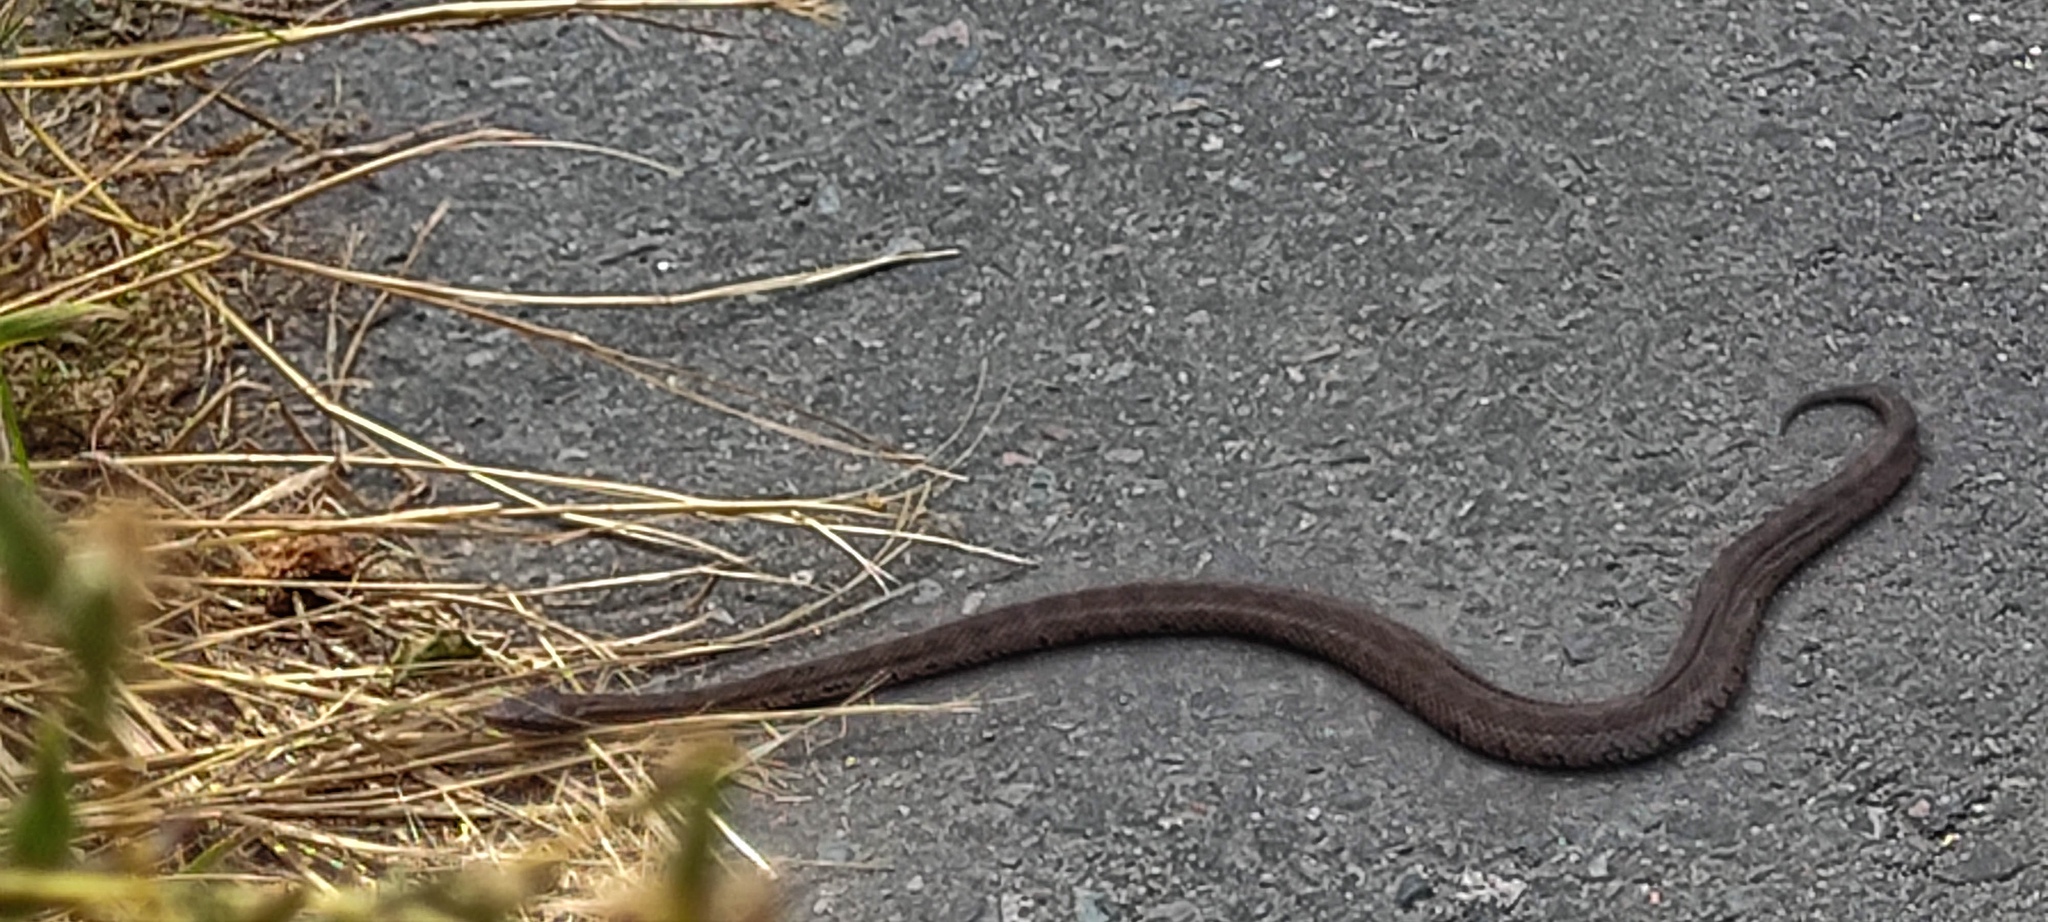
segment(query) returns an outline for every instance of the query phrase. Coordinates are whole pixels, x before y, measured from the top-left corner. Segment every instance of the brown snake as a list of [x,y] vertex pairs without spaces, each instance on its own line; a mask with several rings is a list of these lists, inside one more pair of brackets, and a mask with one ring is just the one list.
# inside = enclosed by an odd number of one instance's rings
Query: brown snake
[[1534,699],[1493,685],[1427,637],[1360,604],[1291,589],[1196,582],[1144,582],[1064,593],[1008,605],[922,632],[707,688],[657,693],[567,694],[546,688],[496,702],[482,713],[488,724],[507,731],[543,734],[725,709],[767,709],[836,703],[864,689],[886,687],[1034,652],[1098,641],[1155,636],[1228,636],[1267,644],[1323,659],[1357,676],[1465,747],[1508,762],[1560,768],[1621,765],[1660,755],[1698,734],[1723,714],[1741,690],[1767,605],[1774,592],[1805,562],[1886,504],[1912,476],[1919,461],[1916,413],[1905,399],[1886,385],[1864,384],[1819,391],[1803,397],[1784,415],[1780,430],[1815,405],[1857,402],[1877,412],[1882,429],[1830,479],[1802,493],[1721,551],[1699,587],[1688,619],[1665,668],[1646,688],[1597,702],[1559,702]]

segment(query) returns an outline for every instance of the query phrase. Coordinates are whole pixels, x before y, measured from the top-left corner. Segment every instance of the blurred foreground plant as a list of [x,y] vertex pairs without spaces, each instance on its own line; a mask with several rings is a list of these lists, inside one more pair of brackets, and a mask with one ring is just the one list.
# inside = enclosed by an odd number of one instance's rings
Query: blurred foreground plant
[[77,550],[68,550],[26,481],[10,473],[0,476],[0,580],[10,616],[23,622],[13,626],[18,635],[33,631],[55,640],[68,654],[74,673],[66,699],[41,709],[30,783],[11,810],[6,856],[10,868],[57,869],[70,864],[70,842],[74,829],[67,764],[74,740],[97,750],[111,739],[115,693],[128,632],[142,603],[143,546],[139,518],[116,508],[90,518]]
[[[472,868],[379,886],[338,890],[200,879],[201,866],[178,869],[170,876],[151,876],[138,868],[90,869],[73,853],[76,829],[70,761],[75,746],[103,757],[118,756],[119,688],[135,625],[147,605],[143,517],[119,506],[93,515],[67,542],[26,481],[0,472],[0,587],[13,637],[29,633],[52,640],[66,652],[73,673],[67,687],[50,689],[41,705],[28,782],[8,810],[4,863],[0,865],[0,918],[23,918],[59,909],[85,919],[181,922],[275,922],[304,917],[347,921],[475,922],[516,917],[555,884],[558,857],[520,858],[498,868]],[[712,847],[723,789],[745,753],[722,740],[687,744],[672,758],[638,811],[658,816],[680,845],[657,881],[603,908],[602,915],[639,922],[767,922],[776,909],[763,883],[723,872]]]

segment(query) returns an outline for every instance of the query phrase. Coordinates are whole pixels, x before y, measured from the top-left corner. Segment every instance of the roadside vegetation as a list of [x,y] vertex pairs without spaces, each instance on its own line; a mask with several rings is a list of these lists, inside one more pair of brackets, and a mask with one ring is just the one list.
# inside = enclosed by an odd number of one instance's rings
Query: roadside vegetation
[[[890,569],[911,548],[1003,556],[935,534],[926,511],[971,427],[932,454],[914,455],[801,410],[801,395],[765,396],[532,319],[549,307],[672,309],[837,283],[949,252],[891,254],[697,291],[569,296],[456,287],[293,246],[295,209],[331,189],[451,152],[488,147],[647,159],[483,125],[420,125],[368,140],[259,110],[238,95],[286,50],[340,38],[584,15],[687,26],[691,16],[800,17],[827,28],[839,10],[813,0],[570,0],[444,3],[351,17],[346,3],[204,0],[0,2],[0,421],[8,469],[0,479],[0,776],[7,812],[0,909],[12,917],[177,920],[608,918],[674,920],[773,919],[776,869],[721,812],[729,790],[775,788],[774,752],[812,723],[885,707],[703,716],[555,741],[512,740],[477,723],[477,708],[536,683],[628,685],[672,664],[768,645],[858,616],[901,591]],[[401,298],[545,343],[664,396],[759,426],[809,450],[847,454],[891,471],[858,491],[800,497],[729,496],[460,458],[352,405],[378,316]],[[461,546],[624,542],[656,564],[543,585],[512,572],[484,582],[451,579],[437,554]],[[676,624],[639,637],[595,637],[550,615],[626,588],[674,597]],[[746,625],[711,616],[727,593],[764,584],[801,600],[778,618]],[[280,311],[318,319],[327,341],[305,350],[275,338]],[[808,548],[796,566],[757,567],[755,543]]]

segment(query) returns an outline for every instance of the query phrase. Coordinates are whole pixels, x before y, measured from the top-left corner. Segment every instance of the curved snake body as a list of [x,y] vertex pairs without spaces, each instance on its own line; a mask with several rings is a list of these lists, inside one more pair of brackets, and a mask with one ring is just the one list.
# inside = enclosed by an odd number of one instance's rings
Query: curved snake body
[[1878,413],[1881,430],[1833,476],[1790,501],[1721,551],[1699,587],[1689,616],[1666,667],[1643,689],[1604,700],[1562,703],[1524,696],[1490,683],[1425,635],[1356,603],[1292,589],[1198,582],[1144,582],[1069,592],[1008,605],[904,637],[702,689],[651,693],[568,694],[546,688],[500,701],[482,715],[492,726],[518,733],[550,733],[725,709],[767,709],[834,703],[852,695],[1031,653],[1105,640],[1161,636],[1230,636],[1296,651],[1344,668],[1464,746],[1507,762],[1561,768],[1621,765],[1660,755],[1697,735],[1725,712],[1742,689],[1765,609],[1774,592],[1805,562],[1886,504],[1911,477],[1918,463],[1917,420],[1911,404],[1886,385],[1862,384],[1820,391],[1803,397],[1784,415],[1784,425],[1820,404],[1861,403]]

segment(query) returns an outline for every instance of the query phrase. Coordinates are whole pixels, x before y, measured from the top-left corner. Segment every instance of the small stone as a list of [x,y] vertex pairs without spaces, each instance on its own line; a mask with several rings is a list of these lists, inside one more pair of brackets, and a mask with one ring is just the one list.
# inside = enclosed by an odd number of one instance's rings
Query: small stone
[[1578,632],[1565,636],[1561,641],[1562,652],[1568,664],[1575,666],[1587,665],[1597,659],[1599,648],[1593,636],[1584,632]]
[[1142,449],[1130,448],[1109,449],[1104,453],[1104,457],[1111,462],[1122,464],[1134,464],[1144,459],[1145,453]]
[[1490,136],[1482,136],[1476,140],[1465,149],[1463,156],[1469,160],[1486,160],[1497,159],[1503,155],[1504,149],[1500,141]]
[[1109,917],[1100,906],[1101,895],[1088,890],[1076,888],[1073,890],[1074,906],[1074,917],[1077,922],[1109,922]]
[[2018,874],[2026,865],[2022,860],[1995,844],[1985,843],[1978,846],[1954,865],[1936,872],[1936,877],[1948,883],[1961,885],[2000,882],[2009,880]]
[[1927,113],[1916,111],[1902,114],[1898,119],[1887,126],[1886,133],[1895,140],[1913,137],[1933,131],[1938,127],[1935,119]]
[[978,46],[970,46],[955,56],[948,69],[949,76],[964,77],[972,73],[976,65],[982,59],[982,49]]
[[1004,785],[997,788],[992,795],[995,800],[1012,808],[1017,808],[1029,801],[1038,788],[1035,784],[1018,782]]
[[123,106],[128,116],[138,119],[159,119],[169,117],[177,105],[172,96],[160,87],[150,86],[142,86],[123,96]]
[[1028,475],[1023,502],[1029,507],[1043,507],[1054,502],[1058,495],[1058,476],[1046,467],[1032,467]]
[[1199,918],[1201,910],[1194,903],[1184,900],[1180,900],[1147,908],[1138,913],[1141,919],[1159,922],[1186,922]]
[[1587,864],[1584,875],[1591,880],[1607,880],[1611,875],[1610,859],[1613,852],[1605,851],[1593,857]]
[[972,29],[962,20],[956,19],[946,24],[929,29],[914,40],[917,47],[932,47],[948,41],[962,47],[968,46],[972,40]]
[[1434,889],[1427,879],[1414,872],[1409,872],[1401,877],[1396,883],[1392,897],[1396,907],[1402,910],[1408,910],[1434,894]]

